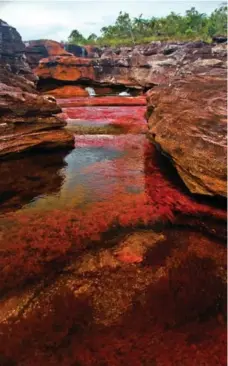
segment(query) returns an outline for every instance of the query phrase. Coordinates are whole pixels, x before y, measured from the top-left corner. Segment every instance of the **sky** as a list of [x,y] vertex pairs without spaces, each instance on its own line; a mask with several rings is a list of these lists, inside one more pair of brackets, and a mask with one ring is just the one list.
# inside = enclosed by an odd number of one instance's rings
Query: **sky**
[[129,0],[121,1],[110,0],[102,1],[96,0],[60,1],[56,0],[42,1],[20,1],[16,0],[12,1],[0,1],[0,18],[17,29],[24,41],[28,40],[43,39],[50,39],[58,41],[66,40],[73,29],[77,29],[85,36],[95,32],[98,36],[101,28],[114,23],[120,11],[128,12],[132,17],[136,17],[142,14],[146,18],[153,16],[159,17],[167,15],[172,11],[182,14],[188,9],[194,7],[199,11],[203,13],[210,13],[223,2],[221,1],[212,1],[204,0],[191,2],[187,0],[173,1],[156,1],[150,0],[146,1],[142,0],[135,1]]

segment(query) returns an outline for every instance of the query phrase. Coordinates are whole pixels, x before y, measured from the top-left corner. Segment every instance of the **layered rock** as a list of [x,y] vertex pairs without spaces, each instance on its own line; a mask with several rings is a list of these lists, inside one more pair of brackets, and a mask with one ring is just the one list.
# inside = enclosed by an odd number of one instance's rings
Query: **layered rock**
[[206,75],[189,76],[181,80],[177,80],[169,85],[157,87],[150,91],[148,95],[148,116],[149,133],[151,138],[162,150],[166,154],[170,157],[179,174],[191,192],[206,195],[216,195],[227,196],[226,175],[227,166],[226,155],[226,137],[227,133],[226,116],[226,71],[213,75],[209,72],[205,72]]
[[208,72],[212,69],[219,70],[226,67],[226,43],[219,44],[215,43],[209,44],[201,41],[191,42],[179,42],[173,43],[160,41],[145,45],[139,45],[132,47],[122,47],[115,49],[107,48],[103,49],[102,54],[96,58],[81,58],[70,55],[60,55],[50,56],[40,60],[38,67],[35,69],[35,73],[43,80],[52,79],[68,82],[80,83],[85,80],[92,84],[121,85],[137,88],[148,88],[158,84],[169,83],[174,77],[204,72]]
[[43,58],[51,56],[64,55],[69,55],[69,52],[66,51],[61,44],[55,41],[49,40],[33,40],[35,41],[31,41],[25,42],[26,49],[25,50],[27,59],[29,64],[32,68],[36,67],[39,63],[39,60]]
[[6,155],[24,151],[33,148],[41,147],[44,148],[64,146],[72,146],[74,138],[61,128],[66,124],[55,115],[62,111],[57,105],[55,99],[51,97],[43,97],[37,93],[35,83],[37,79],[32,72],[27,62],[24,53],[25,47],[17,30],[0,20],[0,133],[0,155],[1,157]]

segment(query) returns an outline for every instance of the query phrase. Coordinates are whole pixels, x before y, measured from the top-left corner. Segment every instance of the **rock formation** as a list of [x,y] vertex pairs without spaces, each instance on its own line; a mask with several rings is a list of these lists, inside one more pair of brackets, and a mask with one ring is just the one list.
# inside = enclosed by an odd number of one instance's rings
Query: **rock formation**
[[226,112],[227,114],[226,95],[226,71],[221,69],[215,73],[211,71],[200,75],[190,76],[183,79],[176,80],[169,85],[157,87],[151,90],[148,95],[148,110],[147,115],[148,119],[149,133],[152,141],[163,150],[162,151],[170,157],[179,174],[191,192],[199,194],[227,196],[227,158],[226,160],[227,125]]
[[35,70],[36,75],[40,77],[43,83],[53,81],[57,83],[72,84],[79,84],[85,82],[95,85],[122,85],[145,90],[155,86],[148,95],[148,103],[149,133],[151,138],[171,159],[180,175],[191,192],[201,194],[226,196],[226,190],[226,87],[225,78],[227,45],[221,37],[214,38],[214,43],[210,44],[200,41],[167,43],[169,42],[153,42],[148,45],[129,47],[122,47],[115,49],[105,48],[99,58],[80,58],[64,52],[41,59]]
[[[212,68],[218,70],[225,67],[226,55],[226,43],[216,43],[208,44],[202,41],[188,42],[158,42],[153,42],[148,45],[139,45],[132,47],[122,47],[114,49],[106,48],[96,54],[100,56],[96,58],[82,58],[67,54],[62,47],[62,53],[50,54],[46,54],[44,58],[40,60],[35,72],[42,80],[53,79],[57,81],[64,81],[67,83],[79,83],[84,80],[91,84],[120,85],[142,89],[151,87],[158,84],[168,83],[177,76],[181,76],[203,72],[209,72]],[[26,53],[29,53],[31,49],[28,46]]]
[[43,148],[72,146],[74,138],[61,128],[66,124],[55,115],[62,111],[57,105],[55,99],[50,97],[43,97],[37,93],[35,85],[37,78],[32,72],[24,54],[25,48],[18,31],[0,19],[0,133],[0,157],[17,152],[21,152],[33,148]]
[[35,41],[31,41],[25,42],[26,49],[25,49],[28,62],[31,67],[34,68],[39,64],[40,59],[51,56],[64,55],[69,55],[69,52],[66,51],[61,44],[55,41],[49,40],[33,40]]

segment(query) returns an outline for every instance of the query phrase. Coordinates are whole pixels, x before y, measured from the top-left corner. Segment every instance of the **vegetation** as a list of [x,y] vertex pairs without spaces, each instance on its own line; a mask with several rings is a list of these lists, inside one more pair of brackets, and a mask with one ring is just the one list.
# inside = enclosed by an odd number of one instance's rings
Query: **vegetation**
[[185,16],[172,12],[168,16],[159,18],[154,17],[147,19],[143,18],[142,14],[136,18],[131,19],[128,13],[120,12],[116,20],[114,25],[110,25],[102,28],[100,37],[93,33],[87,38],[82,35],[78,30],[73,30],[68,39],[69,43],[77,44],[81,45],[85,44],[118,46],[116,45],[130,45],[140,43],[147,43],[156,40],[192,40],[201,39],[209,42],[214,35],[224,35],[227,31],[227,7],[224,3],[219,8],[214,10],[210,15],[199,12],[193,7],[185,12]]

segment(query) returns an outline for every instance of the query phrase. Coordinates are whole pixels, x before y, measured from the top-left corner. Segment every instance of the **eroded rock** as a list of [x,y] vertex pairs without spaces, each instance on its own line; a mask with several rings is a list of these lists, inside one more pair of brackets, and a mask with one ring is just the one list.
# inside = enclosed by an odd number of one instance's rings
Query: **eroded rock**
[[0,133],[0,157],[16,153],[25,151],[32,148],[44,148],[73,146],[73,137],[63,129],[65,122],[55,115],[62,111],[57,105],[55,98],[38,95],[35,83],[38,79],[32,72],[24,55],[25,47],[18,32],[3,21],[0,21],[0,33],[1,37],[0,46]]
[[220,72],[220,75],[198,76],[190,76],[182,80],[177,80],[168,86],[157,87],[149,92],[148,97],[148,119],[149,133],[151,138],[171,159],[181,177],[191,192],[206,195],[215,195],[226,196],[226,135],[227,131],[226,122],[226,89],[225,72]]
[[219,70],[226,67],[226,59],[225,44],[209,44],[199,41],[193,42],[153,42],[148,45],[138,45],[133,47],[105,48],[97,54],[97,58],[82,58],[71,55],[64,55],[64,48],[62,55],[53,55],[40,60],[35,72],[42,80],[50,79],[79,82],[85,79],[93,84],[114,85],[122,85],[137,88],[147,88],[158,84],[169,83],[177,76],[184,76],[189,74],[202,73],[209,71],[212,67]]

